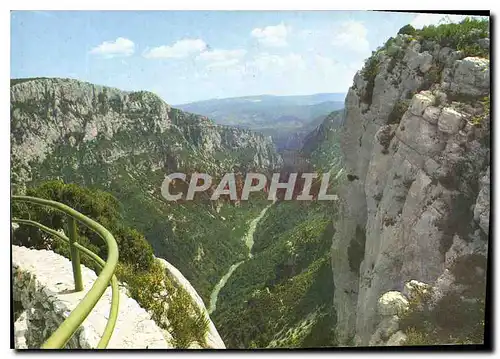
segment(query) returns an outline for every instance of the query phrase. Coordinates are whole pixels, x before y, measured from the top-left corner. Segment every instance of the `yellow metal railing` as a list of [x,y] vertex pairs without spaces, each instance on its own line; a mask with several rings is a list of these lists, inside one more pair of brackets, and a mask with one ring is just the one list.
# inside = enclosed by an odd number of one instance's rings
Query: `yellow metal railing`
[[[112,335],[118,315],[119,301],[118,283],[114,274],[118,259],[118,246],[112,234],[103,226],[68,206],[59,202],[28,196],[12,196],[12,202],[25,202],[48,207],[59,210],[68,216],[68,237],[40,223],[27,219],[21,219],[13,218],[12,221],[21,225],[27,225],[36,227],[45,232],[64,241],[69,244],[75,285],[75,291],[83,291],[80,260],[80,252],[88,256],[99,265],[102,269],[98,277],[90,289],[78,305],[51,336],[42,345],[42,349],[50,349],[63,348],[90,313],[104,293],[110,282],[112,290],[112,297],[109,318],[97,348],[101,349],[106,348]],[[108,255],[106,261],[77,242],[77,221],[95,232],[106,242]]]

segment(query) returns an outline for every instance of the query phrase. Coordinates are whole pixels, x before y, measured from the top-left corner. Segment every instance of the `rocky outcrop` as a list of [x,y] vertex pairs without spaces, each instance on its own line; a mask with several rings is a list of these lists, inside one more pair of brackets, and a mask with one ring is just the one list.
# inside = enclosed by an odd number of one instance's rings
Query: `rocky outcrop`
[[185,289],[191,297],[193,302],[209,320],[208,328],[205,340],[206,340],[205,348],[216,349],[226,349],[225,345],[216,328],[209,316],[209,314],[202,299],[198,294],[195,289],[191,284],[184,276],[180,271],[171,264],[165,260],[161,258],[156,258],[156,260],[160,262],[162,266],[167,272],[170,278],[172,278],[177,285]]
[[377,312],[381,319],[378,324],[375,331],[370,338],[369,345],[378,346],[400,346],[405,344],[407,337],[405,333],[401,330],[400,324],[401,318],[405,316],[410,309],[410,300],[414,305],[419,302],[420,298],[433,291],[429,285],[413,280],[405,283],[403,292],[395,291],[390,291],[385,293],[379,298],[378,303]]
[[[22,304],[22,311],[14,324],[15,344],[17,349],[40,348],[41,344],[53,333],[75,308],[93,285],[98,276],[91,270],[82,265],[82,275],[84,290],[80,292],[74,292],[74,282],[71,263],[68,259],[50,251],[29,249],[25,247],[12,246],[13,299]],[[165,335],[148,314],[135,300],[126,295],[125,291],[121,287],[119,301],[119,310],[116,325],[107,348],[112,349],[165,349],[174,348],[170,334]],[[111,303],[111,290],[109,286],[94,308],[64,348],[79,349],[87,349],[96,348],[106,325]]]
[[[340,190],[341,204],[331,251],[335,290],[334,303],[337,314],[336,335],[340,345],[354,344],[367,345],[387,340],[390,334],[392,346],[402,342],[404,333],[398,331],[390,312],[378,313],[377,308],[386,308],[378,302],[383,294],[403,291],[405,282],[416,280],[431,284],[444,293],[458,287],[451,268],[469,255],[486,256],[489,229],[490,153],[489,110],[483,98],[489,95],[489,60],[467,56],[463,53],[428,41],[424,45],[406,35],[398,35],[390,44],[376,52],[361,71],[357,73],[345,101],[345,121],[342,128],[341,145],[348,179]],[[479,268],[477,276],[484,279],[484,269]]]
[[331,139],[332,135],[341,125],[343,120],[344,110],[339,110],[331,113],[325,118],[321,124],[312,131],[307,134],[304,139],[302,148],[302,152],[307,155],[311,155],[320,145]]
[[11,135],[12,181],[15,188],[36,179],[73,172],[87,172],[83,179],[90,182],[97,180],[91,168],[101,166],[106,173],[111,165],[128,158],[139,157],[142,167],[149,170],[167,169],[173,172],[195,168],[215,175],[231,166],[237,165],[243,168],[273,168],[279,166],[281,160],[269,138],[249,131],[216,125],[205,117],[191,114],[172,108],[156,95],[149,92],[128,92],[69,79],[47,78],[11,80]]

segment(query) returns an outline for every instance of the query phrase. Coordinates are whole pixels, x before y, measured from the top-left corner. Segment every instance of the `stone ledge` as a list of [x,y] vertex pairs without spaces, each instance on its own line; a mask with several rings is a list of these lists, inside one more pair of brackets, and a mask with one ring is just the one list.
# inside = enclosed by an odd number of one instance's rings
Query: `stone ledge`
[[[74,287],[71,262],[66,258],[57,254],[52,251],[29,249],[25,247],[12,246],[13,299],[21,302],[25,310],[16,323],[16,344],[16,348],[39,348],[44,341],[48,338],[79,303],[92,286],[97,277],[94,272],[82,265],[82,276],[84,287],[82,292],[73,292]],[[108,349],[166,349],[173,348],[172,344],[166,341],[161,330],[154,322],[146,311],[136,301],[120,291],[119,311],[115,329],[108,345]],[[111,302],[111,287],[108,287],[103,295],[89,315],[67,344],[65,348],[96,348],[107,323]]]

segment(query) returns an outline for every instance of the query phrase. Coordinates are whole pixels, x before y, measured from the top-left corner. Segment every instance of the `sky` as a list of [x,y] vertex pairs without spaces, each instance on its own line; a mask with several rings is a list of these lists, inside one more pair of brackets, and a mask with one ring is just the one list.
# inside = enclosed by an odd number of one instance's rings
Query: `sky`
[[319,93],[347,92],[354,75],[362,66],[365,59],[403,26],[410,23],[417,28],[446,21],[460,21],[464,16],[450,16],[443,20],[446,15],[357,11],[12,11],[11,16],[11,78],[34,77],[57,77],[72,78],[131,91],[138,90],[149,90],[159,95],[168,103],[173,105],[208,99],[267,94],[280,95],[297,95]]

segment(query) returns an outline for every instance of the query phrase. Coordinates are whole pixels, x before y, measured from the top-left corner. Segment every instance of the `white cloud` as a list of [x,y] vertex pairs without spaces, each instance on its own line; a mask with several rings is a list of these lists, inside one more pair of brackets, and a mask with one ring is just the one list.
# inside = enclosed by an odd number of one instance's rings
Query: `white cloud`
[[261,53],[255,56],[254,60],[249,63],[249,67],[253,67],[258,70],[262,72],[269,71],[275,71],[284,72],[297,70],[301,70],[306,68],[305,63],[301,55],[293,53],[286,55],[278,55],[266,53]]
[[114,41],[105,41],[99,45],[90,50],[89,54],[100,55],[109,58],[121,56],[129,56],[133,54],[135,50],[135,46],[133,42],[126,38],[119,37]]
[[315,54],[313,58],[313,63],[317,70],[322,71],[320,72],[325,72],[332,68],[337,64],[338,64],[338,61],[334,60],[334,59],[317,54]]
[[221,49],[213,49],[215,50],[205,51],[200,53],[196,58],[206,63],[206,68],[226,67],[230,67],[239,64],[241,59],[246,55],[247,51],[244,49],[227,50]]
[[256,28],[251,31],[251,36],[257,39],[259,43],[265,46],[272,47],[283,47],[288,45],[287,41],[287,37],[291,31],[291,28],[286,26],[283,22],[279,24],[274,26],[267,26],[263,28]]
[[359,53],[363,54],[369,52],[370,48],[369,43],[367,39],[367,28],[361,22],[355,21],[348,21],[340,24],[333,37],[332,44],[335,46],[350,50]]
[[263,52],[256,55],[246,63],[245,73],[241,77],[240,83],[244,84],[241,89],[242,93],[247,92],[246,87],[252,88],[254,93],[285,94],[300,94],[322,92],[338,92],[345,91],[352,83],[352,79],[358,68],[352,68],[350,63],[341,63],[333,57],[325,54],[311,53],[289,53],[285,55],[280,55]]
[[300,31],[298,35],[299,37],[306,38],[314,35],[317,33],[314,30],[310,29],[304,29]]
[[144,57],[150,59],[154,59],[177,58],[175,59],[185,58],[190,56],[201,52],[207,49],[207,44],[203,40],[199,39],[184,39],[176,42],[170,46],[161,46],[146,50],[143,54]]
[[467,17],[476,18],[488,18],[486,17],[478,16],[458,15],[436,14],[427,13],[423,13],[415,16],[411,23],[411,25],[417,29],[421,29],[425,26],[433,25],[437,25],[449,23],[457,23],[463,20]]

